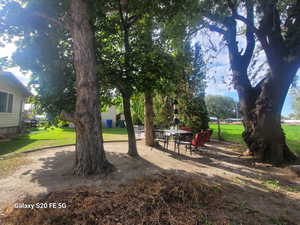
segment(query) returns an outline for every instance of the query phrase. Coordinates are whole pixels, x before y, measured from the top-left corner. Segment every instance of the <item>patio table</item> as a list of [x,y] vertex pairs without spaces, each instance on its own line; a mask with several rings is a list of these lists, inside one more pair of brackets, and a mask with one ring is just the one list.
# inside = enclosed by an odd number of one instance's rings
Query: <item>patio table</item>
[[[175,138],[182,134],[193,134],[191,133],[193,132],[184,130],[178,129],[165,129],[167,130],[163,130],[166,135],[169,136],[173,136]],[[176,142],[174,139],[174,151],[176,151]]]
[[167,134],[173,135],[182,134],[189,134],[193,132],[189,131],[178,129],[179,130],[175,129],[165,129],[167,130],[162,130]]

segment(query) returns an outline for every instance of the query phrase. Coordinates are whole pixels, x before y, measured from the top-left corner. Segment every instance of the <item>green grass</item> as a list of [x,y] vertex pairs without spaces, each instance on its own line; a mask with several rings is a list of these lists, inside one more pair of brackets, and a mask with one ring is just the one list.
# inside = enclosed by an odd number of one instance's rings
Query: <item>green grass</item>
[[[75,133],[74,129],[70,128],[55,128],[51,128],[45,129],[40,128],[34,130],[27,135],[17,137],[7,142],[0,142],[0,155],[3,155],[14,152],[19,152],[46,147],[66,145],[69,144],[75,144]],[[127,133],[126,129],[120,128],[112,128],[110,129],[103,129],[103,133],[104,141],[121,140],[127,140]]]
[[[286,135],[287,143],[291,150],[295,152],[299,157],[300,155],[300,126],[292,125],[282,125],[283,129]],[[231,124],[221,124],[221,130],[222,136],[225,140],[243,144],[244,146],[244,143],[241,135],[243,131],[243,125]],[[210,124],[210,128],[214,130],[213,135],[213,137],[217,137],[217,124]]]

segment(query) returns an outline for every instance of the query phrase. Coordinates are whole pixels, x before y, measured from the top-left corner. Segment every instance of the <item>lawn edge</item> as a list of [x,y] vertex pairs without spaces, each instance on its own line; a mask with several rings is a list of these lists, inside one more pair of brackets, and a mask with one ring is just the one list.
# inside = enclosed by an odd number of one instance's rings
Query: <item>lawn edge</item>
[[[18,155],[27,154],[34,152],[36,152],[44,150],[48,150],[48,149],[64,147],[74,146],[77,144],[64,144],[66,145],[61,145],[51,146],[40,148],[32,149],[19,152],[10,153],[2,155],[0,155],[0,160],[3,160],[8,158],[17,157]],[[124,142],[128,142],[128,140],[110,140],[108,141],[104,141],[104,143],[113,143]],[[137,138],[136,141],[140,141],[143,139],[141,138]]]

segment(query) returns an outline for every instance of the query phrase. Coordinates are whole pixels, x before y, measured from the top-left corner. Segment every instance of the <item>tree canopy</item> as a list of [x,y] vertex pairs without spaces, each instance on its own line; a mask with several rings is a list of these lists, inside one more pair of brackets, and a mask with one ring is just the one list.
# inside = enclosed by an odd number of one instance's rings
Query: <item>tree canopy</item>
[[237,103],[235,102],[233,98],[225,96],[217,95],[207,95],[205,98],[206,105],[208,112],[209,116],[213,117],[217,117],[218,119],[235,118],[236,116],[236,107]]

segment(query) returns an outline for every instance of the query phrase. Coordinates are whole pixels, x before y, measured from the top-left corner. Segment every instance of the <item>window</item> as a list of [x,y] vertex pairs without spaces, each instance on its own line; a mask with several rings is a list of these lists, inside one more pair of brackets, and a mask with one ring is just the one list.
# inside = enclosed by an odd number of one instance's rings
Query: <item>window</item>
[[0,92],[0,112],[7,112],[11,113],[12,112],[13,102],[13,96],[14,95],[3,92]]

